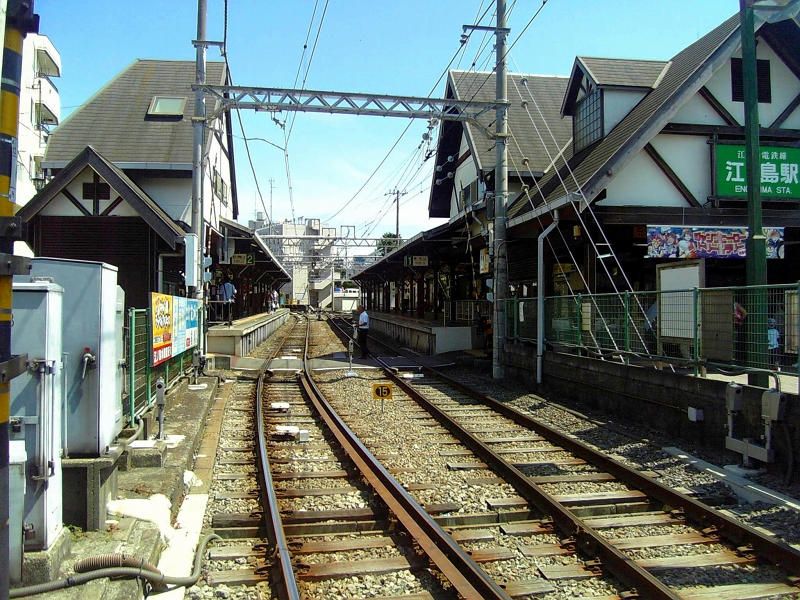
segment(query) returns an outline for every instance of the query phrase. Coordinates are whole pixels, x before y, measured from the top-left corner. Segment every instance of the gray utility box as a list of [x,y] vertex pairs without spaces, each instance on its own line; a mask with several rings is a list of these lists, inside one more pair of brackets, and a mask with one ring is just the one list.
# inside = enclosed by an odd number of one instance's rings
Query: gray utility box
[[32,283],[13,283],[13,299],[12,354],[28,354],[28,370],[11,381],[11,399],[9,425],[9,438],[12,444],[24,441],[26,490],[23,495],[9,497],[12,514],[18,514],[17,503],[23,503],[24,534],[24,551],[47,550],[62,531],[62,413],[64,398],[62,352],[62,288],[54,283],[36,282]]
[[102,455],[123,428],[122,396],[124,381],[123,361],[124,357],[124,292],[117,285],[117,267],[105,263],[53,258],[32,258],[31,277],[48,277],[64,288],[63,301],[63,351],[67,353],[65,382],[66,390],[66,451],[70,457],[96,457]]

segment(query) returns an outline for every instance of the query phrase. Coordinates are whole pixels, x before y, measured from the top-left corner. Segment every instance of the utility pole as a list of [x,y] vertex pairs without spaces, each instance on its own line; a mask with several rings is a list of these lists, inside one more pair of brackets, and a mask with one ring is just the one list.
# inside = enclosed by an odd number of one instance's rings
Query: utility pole
[[268,218],[269,220],[269,234],[272,235],[273,231],[272,232],[273,216],[273,197],[274,183],[274,179],[270,178],[269,180],[270,188],[270,206]]
[[406,195],[407,191],[400,192],[397,188],[387,193],[386,195],[395,195],[396,211],[396,225],[395,238],[396,236],[395,248],[400,247],[399,221],[399,205],[400,197]]
[[[195,104],[193,121],[193,161],[192,184],[192,209],[190,231],[196,241],[194,249],[190,243],[185,244],[186,262],[195,261],[194,269],[186,271],[196,273],[196,280],[189,282],[189,295],[198,299],[201,307],[201,314],[205,315],[204,297],[204,263],[203,258],[205,247],[204,209],[203,202],[203,150],[206,112],[205,95],[201,89],[195,89]],[[197,39],[193,42],[196,50],[196,83],[198,88],[206,82],[206,36],[207,0],[198,0],[197,29]],[[202,353],[205,349],[205,335],[200,335],[200,349]],[[202,333],[204,325],[200,322],[200,330]]]
[[506,60],[508,31],[506,17],[506,0],[496,0],[497,17],[496,30],[496,129],[495,133],[496,155],[495,175],[494,259],[494,284],[493,353],[492,362],[493,378],[502,379],[504,372],[502,361],[502,353],[505,340],[505,302],[507,294],[507,254],[506,231],[508,183],[507,152],[507,73]]
[[12,282],[14,274],[28,274],[30,265],[29,260],[13,256],[14,239],[21,239],[22,229],[19,219],[15,217],[15,188],[19,118],[19,99],[21,76],[23,40],[27,34],[38,32],[39,16],[34,14],[34,1],[8,0],[4,16],[0,15],[4,22],[4,36],[2,65],[3,81],[3,92],[0,96],[0,145],[4,150],[0,155],[0,241],[0,259],[9,267],[0,278],[0,362],[6,374],[0,384],[0,600],[8,600],[10,592],[10,535],[22,538],[22,531],[9,531],[10,509],[9,500],[10,472],[9,468],[10,450],[9,440],[10,396],[11,379],[25,371],[27,355],[12,357]]
[[[746,241],[746,285],[751,286],[763,286],[767,285],[766,260],[766,241],[763,234],[762,215],[759,122],[756,49],[755,41],[754,8],[755,0],[740,0],[740,7],[745,134],[745,154],[747,185],[748,235]],[[747,364],[768,363],[767,319],[766,292],[763,287],[751,292],[746,323],[747,355]],[[748,384],[768,388],[767,374],[759,373],[748,375]]]

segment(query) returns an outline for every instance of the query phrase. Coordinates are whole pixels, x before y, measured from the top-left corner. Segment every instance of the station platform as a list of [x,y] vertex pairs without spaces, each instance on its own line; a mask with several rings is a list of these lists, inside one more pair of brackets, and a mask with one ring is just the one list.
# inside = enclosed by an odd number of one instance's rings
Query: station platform
[[[207,353],[212,354],[217,354],[240,357],[245,357],[289,319],[290,309],[283,308],[269,313],[262,313],[235,320],[229,325],[225,324],[209,327],[207,334]],[[227,368],[230,366],[222,365],[217,368]]]
[[477,325],[460,323],[454,324],[445,324],[443,319],[420,318],[392,313],[369,311],[370,325],[371,334],[395,341],[400,345],[422,355],[434,355],[461,350],[468,350],[483,348],[484,343],[483,334],[479,333]]

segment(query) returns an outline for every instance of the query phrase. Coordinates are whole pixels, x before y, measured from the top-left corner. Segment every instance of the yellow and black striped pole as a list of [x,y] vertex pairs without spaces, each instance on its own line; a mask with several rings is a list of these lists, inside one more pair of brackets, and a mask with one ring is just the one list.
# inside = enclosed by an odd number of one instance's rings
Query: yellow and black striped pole
[[[33,0],[8,0],[6,11],[6,23],[4,35],[2,70],[0,82],[0,257],[3,263],[10,266],[18,262],[12,260],[14,239],[19,235],[20,228],[12,226],[15,209],[13,191],[15,183],[23,40],[26,34],[38,32],[38,15],[33,14]],[[11,338],[12,280],[15,268],[6,268],[0,274],[0,600],[5,600],[9,598],[9,429],[10,407],[10,380],[14,374],[7,368],[2,367],[12,365]],[[20,531],[12,535],[21,535]]]

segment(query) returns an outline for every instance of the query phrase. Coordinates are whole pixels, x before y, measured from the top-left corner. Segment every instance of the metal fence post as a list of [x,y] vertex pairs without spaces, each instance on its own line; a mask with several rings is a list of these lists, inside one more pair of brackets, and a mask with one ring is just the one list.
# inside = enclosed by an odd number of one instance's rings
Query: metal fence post
[[699,345],[699,300],[699,287],[693,287],[693,319],[694,331],[693,360],[694,364],[693,369],[695,378],[698,376]]
[[[145,362],[146,384],[145,393],[146,397],[145,400],[148,407],[151,402],[151,383],[152,373],[151,356],[152,352],[148,352],[146,361]],[[148,348],[152,348],[152,322],[150,308],[145,309],[146,324],[147,346]]]
[[[577,330],[578,334],[577,341],[579,347],[582,348],[584,343],[583,338],[582,328],[583,312],[582,305],[583,307],[582,299],[582,295],[578,293],[577,298],[576,310],[577,316]],[[579,356],[582,354],[579,348]]]
[[795,323],[795,328],[796,342],[798,346],[795,367],[798,377],[800,377],[800,281],[798,281],[794,301],[795,306],[793,311]]
[[136,315],[134,309],[128,309],[129,340],[128,372],[129,378],[129,412],[130,424],[134,424],[135,416],[135,349],[136,327]]
[[[631,318],[630,309],[630,293],[626,290],[624,293],[624,337],[625,351],[630,353],[630,322]],[[626,356],[625,363],[629,362],[628,356],[627,358]]]
[[[515,296],[514,301],[514,326],[513,330],[514,334],[515,341],[518,337],[519,329],[519,298]],[[523,309],[524,311],[524,304]]]

